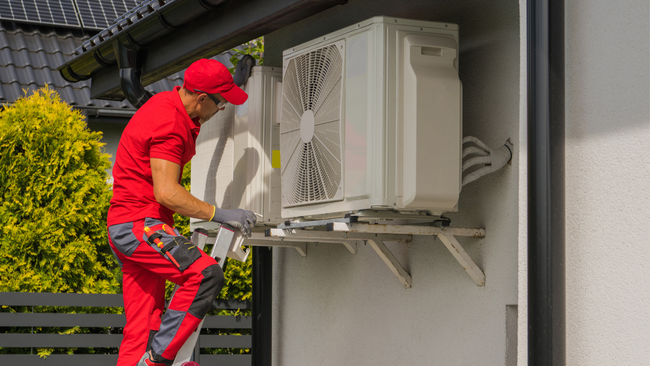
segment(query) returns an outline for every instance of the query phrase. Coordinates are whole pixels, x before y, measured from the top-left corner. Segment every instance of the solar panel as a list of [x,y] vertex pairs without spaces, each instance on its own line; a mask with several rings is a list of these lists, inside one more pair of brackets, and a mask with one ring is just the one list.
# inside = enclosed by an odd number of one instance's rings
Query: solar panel
[[81,21],[84,28],[95,29],[104,29],[112,25],[114,20],[144,1],[142,0],[114,0],[110,1],[104,0],[75,0],[78,6]]
[[44,24],[78,27],[80,26],[73,0],[0,0],[0,19],[15,21]]
[[13,21],[74,27],[81,27],[94,30],[102,30],[112,25],[115,19],[141,4],[145,0],[0,0],[0,19]]

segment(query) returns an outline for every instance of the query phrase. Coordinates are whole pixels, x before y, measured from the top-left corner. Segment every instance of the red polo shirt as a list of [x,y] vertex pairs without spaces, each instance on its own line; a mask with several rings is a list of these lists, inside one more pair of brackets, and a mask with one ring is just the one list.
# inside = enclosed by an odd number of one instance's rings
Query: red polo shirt
[[154,197],[150,158],[159,158],[181,165],[181,177],[183,167],[195,154],[195,142],[200,130],[199,118],[191,119],[185,109],[178,93],[179,87],[175,87],[173,91],[156,94],[139,109],[130,120],[121,137],[118,148],[113,169],[113,196],[108,214],[108,226],[137,220],[147,217],[158,219],[170,225],[174,226],[173,211],[158,203]]

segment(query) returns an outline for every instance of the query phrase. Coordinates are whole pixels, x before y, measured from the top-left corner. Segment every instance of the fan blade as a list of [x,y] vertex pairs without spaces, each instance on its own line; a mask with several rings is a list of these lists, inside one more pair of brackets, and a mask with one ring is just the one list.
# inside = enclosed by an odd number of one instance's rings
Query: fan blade
[[283,181],[281,186],[286,199],[290,204],[294,204],[300,202],[299,198],[300,196],[299,192],[300,188],[300,163],[302,159],[303,147],[304,143],[299,142],[290,159],[285,163],[283,160],[283,167],[284,171],[282,173]]
[[283,85],[282,113],[281,132],[287,130],[291,130],[296,128],[300,128],[300,122],[303,112],[300,99],[300,92],[297,79],[298,77],[294,69],[295,62],[293,59],[289,64],[288,72],[286,73]]
[[342,77],[342,61],[341,54],[335,45],[328,47],[326,55],[327,68],[323,68],[323,72],[319,81],[318,79],[318,91],[314,96],[313,110],[316,113],[327,100],[333,91],[337,92],[340,100],[340,84]]
[[295,67],[294,69],[296,73],[300,94],[300,99],[303,110],[304,111],[311,109],[309,103],[310,99],[309,95],[310,93],[310,80],[309,76],[311,72],[309,56],[311,54],[307,54],[297,57],[295,60]]
[[314,111],[316,123],[324,119],[329,120],[333,118],[339,118],[340,113],[341,97],[341,81],[339,77],[339,80],[334,84],[334,88],[330,90],[330,92],[322,98],[322,102],[319,104],[318,109]]
[[294,132],[288,133],[281,136],[281,150],[282,152],[281,157],[282,175],[284,172],[289,163],[292,159],[299,147],[302,143],[299,130]]
[[340,164],[341,164],[340,136],[338,126],[338,121],[334,121],[327,124],[322,124],[315,127],[314,140],[317,140],[323,147],[327,152],[330,155]]
[[283,133],[298,129],[299,131],[300,127],[302,114],[299,113],[293,106],[290,100],[286,97],[284,97],[282,105],[282,118],[280,128],[280,133]]
[[341,181],[341,164],[338,160],[334,159],[332,154],[317,140],[314,144],[315,145],[317,164],[320,173],[323,178],[323,189],[327,198],[333,198],[337,191]]

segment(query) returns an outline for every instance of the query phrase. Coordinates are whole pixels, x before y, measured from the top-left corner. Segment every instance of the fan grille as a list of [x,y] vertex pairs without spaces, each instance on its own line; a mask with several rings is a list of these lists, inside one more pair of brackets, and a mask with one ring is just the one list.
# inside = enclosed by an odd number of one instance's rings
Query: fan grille
[[[282,117],[280,131],[282,167],[282,187],[285,206],[296,205],[338,199],[342,198],[341,127],[341,103],[343,60],[338,44],[333,44],[299,56],[289,61],[283,83]],[[310,141],[304,141],[301,137],[301,129],[313,128],[313,136]],[[313,120],[307,117],[308,123],[303,116],[306,111],[313,111]],[[304,125],[314,123],[309,127]]]

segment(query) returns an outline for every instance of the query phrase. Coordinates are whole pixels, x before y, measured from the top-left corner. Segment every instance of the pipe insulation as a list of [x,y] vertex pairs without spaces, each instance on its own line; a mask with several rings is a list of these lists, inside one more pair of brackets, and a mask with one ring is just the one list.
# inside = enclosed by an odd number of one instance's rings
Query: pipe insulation
[[500,148],[494,149],[491,148],[477,138],[472,136],[466,136],[463,140],[463,145],[468,144],[473,144],[477,146],[470,145],[463,149],[463,159],[470,157],[464,161],[462,168],[463,172],[477,166],[484,166],[479,169],[472,172],[464,176],[462,182],[463,186],[476,180],[483,176],[497,171],[504,167],[512,158],[513,145],[509,139]]

